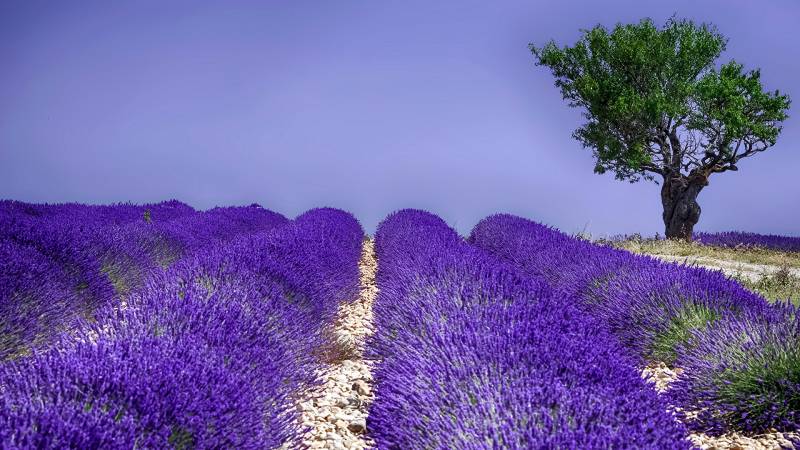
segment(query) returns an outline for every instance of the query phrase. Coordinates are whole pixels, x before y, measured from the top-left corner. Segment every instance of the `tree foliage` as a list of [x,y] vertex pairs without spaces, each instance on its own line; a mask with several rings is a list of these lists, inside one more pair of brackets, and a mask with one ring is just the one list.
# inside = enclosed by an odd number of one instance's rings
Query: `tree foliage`
[[695,23],[671,17],[660,30],[647,18],[635,24],[617,24],[611,32],[599,24],[590,30],[581,30],[582,36],[574,46],[558,47],[553,40],[541,47],[529,46],[539,65],[549,67],[556,79],[555,83],[570,106],[582,108],[587,121],[572,134],[587,148],[591,148],[596,159],[595,172],[613,171],[618,179],[634,182],[640,179],[655,180],[659,174],[665,179],[698,177],[705,180],[713,173],[737,169],[737,161],[763,151],[775,144],[790,104],[789,96],[763,90],[758,69],[745,72],[742,65],[732,60],[716,68],[715,61],[725,49],[727,41],[713,25]]

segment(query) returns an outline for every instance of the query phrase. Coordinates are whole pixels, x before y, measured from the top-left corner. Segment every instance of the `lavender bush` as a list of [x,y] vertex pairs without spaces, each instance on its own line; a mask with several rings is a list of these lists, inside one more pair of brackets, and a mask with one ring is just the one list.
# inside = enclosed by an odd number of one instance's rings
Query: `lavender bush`
[[381,360],[374,373],[376,385],[375,398],[368,417],[368,428],[378,448],[689,448],[682,428],[666,411],[666,405],[640,377],[629,358],[619,351],[616,343],[599,322],[580,311],[568,297],[554,293],[543,283],[524,276],[461,240],[441,219],[423,211],[405,210],[391,215],[380,225],[376,234],[376,250],[379,261],[377,280],[381,290],[374,306],[376,332],[369,344],[370,356]]
[[[207,212],[195,212],[185,205],[175,202],[138,207],[131,205],[99,206],[75,205],[34,205],[6,201],[0,203],[0,241],[5,256],[0,275],[0,308],[8,312],[0,323],[0,360],[28,351],[28,347],[46,342],[50,331],[68,327],[79,317],[89,318],[97,308],[107,303],[115,303],[142,286],[150,274],[211,243],[224,241],[241,234],[270,229],[286,223],[287,219],[277,213],[254,207],[216,208]],[[46,260],[49,268],[27,275],[30,263],[40,265]],[[144,220],[144,211],[151,211],[149,220]]]
[[586,310],[603,321],[633,356],[643,362],[655,360],[673,363],[677,355],[677,346],[686,342],[693,331],[704,328],[710,323],[727,316],[759,318],[763,320],[779,320],[783,317],[761,297],[745,289],[719,272],[663,262],[651,257],[638,255],[572,238],[555,230],[525,219],[508,215],[495,215],[484,219],[474,228],[470,237],[471,242],[511,263],[531,276],[540,278],[555,288],[579,298]]
[[63,271],[48,258],[32,248],[20,245],[8,240],[0,240],[0,361],[24,353],[29,345],[38,344],[42,337],[43,332],[59,325],[63,319],[81,307],[78,294],[73,290],[69,279]]
[[337,210],[315,209],[280,227],[241,236],[218,246],[207,242],[203,250],[183,258],[167,270],[152,274],[141,290],[130,295],[124,305],[108,303],[97,309],[95,321],[76,328],[76,332],[61,335],[52,349],[0,365],[0,440],[6,448],[57,447],[88,448],[271,448],[296,437],[293,395],[299,388],[312,382],[317,361],[313,352],[321,343],[321,334],[337,302],[351,298],[358,285],[358,259],[364,231],[351,215]]
[[729,231],[731,232],[720,232],[716,233],[698,232],[694,234],[694,240],[703,244],[724,247],[754,247],[791,252],[800,252],[800,237],[773,235],[766,235],[754,233]]
[[[674,384],[669,393],[672,402],[682,406],[684,420],[693,428],[713,434],[723,433],[732,423],[738,429],[750,432],[759,432],[772,428],[784,431],[796,431],[800,426],[800,331],[794,307],[786,306],[787,319],[779,322],[763,322],[750,319],[722,320],[695,334],[688,345],[680,349],[677,364],[686,371]],[[699,411],[698,417],[686,416],[685,411]]]
[[88,205],[76,203],[52,204],[33,204],[10,200],[0,200],[0,213],[4,214],[9,213],[19,216],[25,215],[34,217],[45,218],[62,217],[69,216],[75,219],[81,220],[85,223],[103,223],[109,225],[120,225],[136,221],[142,220],[147,216],[150,220],[155,222],[174,219],[182,216],[193,215],[196,211],[188,205],[176,200],[171,200],[153,204],[138,205],[129,203],[121,203],[109,205]]
[[556,289],[575,296],[585,311],[601,320],[640,364],[656,360],[665,362],[685,369],[671,397],[676,405],[689,412],[704,411],[689,424],[694,428],[714,433],[732,429],[756,432],[775,427],[784,430],[797,430],[798,392],[796,386],[800,380],[796,315],[792,307],[785,305],[774,306],[717,272],[667,263],[572,238],[552,229],[525,219],[508,215],[497,215],[486,218],[475,227],[470,238],[471,242],[512,264],[529,275],[544,280]]

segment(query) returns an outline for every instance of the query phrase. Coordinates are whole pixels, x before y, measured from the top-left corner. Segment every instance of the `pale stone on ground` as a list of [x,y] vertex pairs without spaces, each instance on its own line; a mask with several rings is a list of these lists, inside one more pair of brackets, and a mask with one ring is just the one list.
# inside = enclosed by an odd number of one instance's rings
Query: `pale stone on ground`
[[298,406],[301,413],[302,426],[308,431],[303,437],[302,448],[317,449],[364,449],[373,447],[368,435],[366,420],[368,407],[372,400],[372,368],[374,363],[363,358],[364,342],[372,333],[372,304],[378,293],[375,277],[377,266],[373,241],[365,239],[360,264],[360,293],[357,300],[341,305],[333,333],[340,349],[350,351],[345,353],[349,358],[326,365],[318,376],[324,381],[322,385],[303,394]]
[[[689,440],[697,447],[704,450],[772,450],[791,449],[795,448],[789,438],[798,438],[798,433],[783,433],[774,431],[767,433],[751,436],[746,436],[739,433],[733,432],[720,436],[711,436],[700,433],[690,433]],[[663,363],[655,363],[649,365],[642,370],[642,377],[653,382],[655,388],[659,393],[663,393],[669,388],[669,384],[677,379],[683,371],[679,368],[671,369]]]
[[666,366],[662,361],[658,363],[654,363],[647,366],[642,370],[642,377],[647,380],[654,382],[656,391],[662,393],[666,391],[670,383],[677,379],[682,371],[680,368],[673,370]]
[[791,442],[787,439],[792,433],[781,433],[777,431],[749,437],[734,432],[718,437],[709,436],[699,433],[693,433],[689,435],[690,441],[697,447],[704,450],[770,450],[793,449],[795,448]]

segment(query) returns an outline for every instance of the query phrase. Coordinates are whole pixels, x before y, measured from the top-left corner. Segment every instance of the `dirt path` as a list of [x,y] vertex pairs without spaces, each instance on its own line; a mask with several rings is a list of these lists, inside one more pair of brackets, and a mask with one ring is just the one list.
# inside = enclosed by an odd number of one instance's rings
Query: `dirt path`
[[[687,265],[707,268],[721,271],[729,276],[734,276],[738,275],[746,278],[752,281],[758,281],[763,275],[772,275],[782,268],[776,265],[758,264],[726,260],[705,256],[680,256],[665,254],[658,254],[648,253],[647,255],[656,257],[665,261],[683,263]],[[800,269],[796,268],[788,268],[790,274],[796,277],[800,277]]]
[[363,348],[365,339],[372,334],[372,304],[378,293],[375,277],[377,263],[372,238],[364,241],[360,266],[360,295],[355,301],[341,305],[333,333],[341,358],[327,365],[319,375],[325,381],[320,388],[306,393],[300,403],[302,425],[310,430],[303,438],[303,448],[318,449],[364,449],[372,446],[366,432],[366,420],[368,407],[372,400],[372,362],[363,359]]

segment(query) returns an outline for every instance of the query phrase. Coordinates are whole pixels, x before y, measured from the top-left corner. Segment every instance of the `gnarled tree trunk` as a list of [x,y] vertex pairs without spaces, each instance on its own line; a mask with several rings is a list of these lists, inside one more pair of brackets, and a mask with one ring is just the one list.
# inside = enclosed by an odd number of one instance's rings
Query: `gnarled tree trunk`
[[662,186],[661,194],[663,209],[663,219],[665,226],[665,234],[668,239],[680,239],[688,241],[692,240],[693,227],[699,220],[701,209],[696,200],[698,195],[703,188],[708,185],[708,177],[701,175],[692,175],[688,176],[678,175],[679,176],[666,177]]

